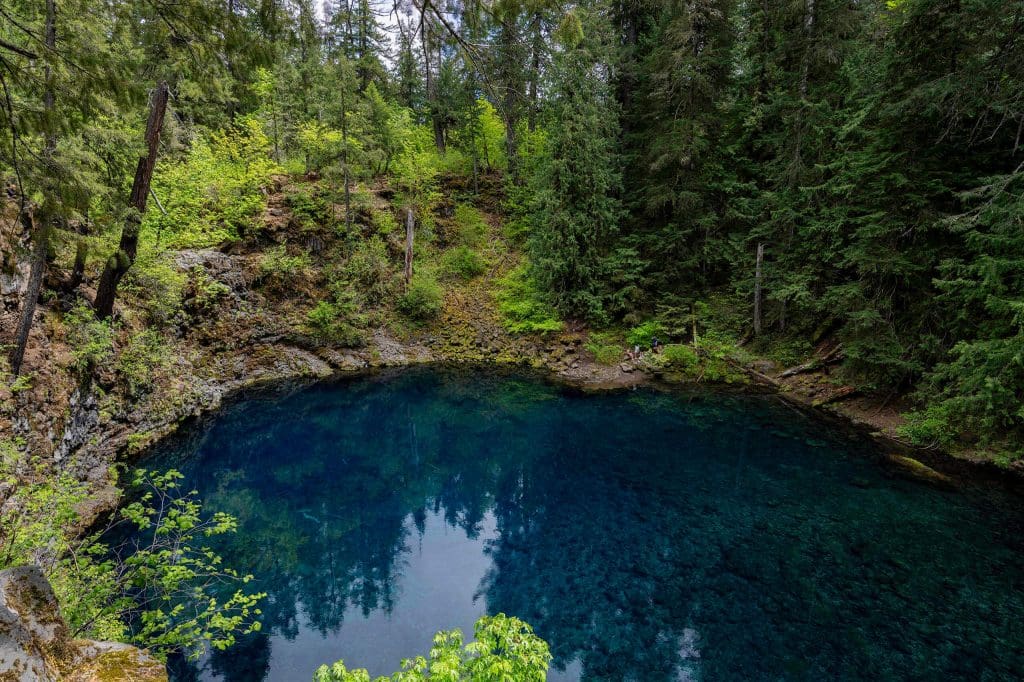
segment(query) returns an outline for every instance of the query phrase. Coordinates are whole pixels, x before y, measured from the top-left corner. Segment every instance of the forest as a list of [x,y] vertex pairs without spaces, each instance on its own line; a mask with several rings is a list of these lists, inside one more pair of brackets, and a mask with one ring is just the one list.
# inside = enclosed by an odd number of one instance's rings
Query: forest
[[[180,377],[213,369],[220,350],[244,352],[237,330],[320,353],[366,348],[380,358],[382,329],[399,338],[439,338],[478,359],[505,353],[491,342],[452,338],[493,312],[504,334],[532,345],[579,333],[589,362],[615,367],[648,351],[645,369],[703,381],[743,381],[750,366],[807,373],[894,416],[893,435],[908,444],[1014,468],[1024,455],[1024,0],[194,0],[6,0],[0,7],[0,285],[0,384],[0,507],[20,510],[0,522],[0,567],[23,563],[49,543],[50,577],[68,574],[69,529],[84,531],[78,509],[98,478],[60,470],[61,456],[43,457],[23,411],[72,415],[87,402],[100,425],[123,418],[135,408],[183,416]],[[146,621],[138,584],[161,574],[166,542],[155,539],[148,555],[122,566],[105,592],[85,597],[72,615],[83,634],[121,636],[127,612],[151,625],[146,644],[173,649],[198,638],[229,645],[232,631],[252,626],[258,598],[239,592],[186,627],[165,613]],[[144,528],[178,505],[189,522],[173,531],[185,543],[207,531],[230,532],[231,518],[200,519],[198,502],[164,499],[174,476],[142,473],[161,505],[130,507],[129,522]],[[258,298],[239,295],[210,265],[238,257]],[[137,452],[161,435],[154,426],[125,436],[125,451]],[[219,573],[199,555],[190,575],[175,582]],[[68,512],[58,520],[37,521],[47,507]],[[79,574],[63,588],[71,594],[90,578]],[[49,449],[67,455],[83,442]]]

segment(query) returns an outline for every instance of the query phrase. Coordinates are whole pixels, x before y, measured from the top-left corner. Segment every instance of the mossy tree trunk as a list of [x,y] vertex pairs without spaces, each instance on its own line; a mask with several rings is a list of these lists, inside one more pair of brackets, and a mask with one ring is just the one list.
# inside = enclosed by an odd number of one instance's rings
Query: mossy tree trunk
[[139,158],[129,201],[130,211],[126,217],[117,251],[108,258],[101,277],[94,304],[96,315],[101,319],[108,319],[112,314],[118,285],[133,263],[137,253],[141,220],[146,208],[159,147],[160,136],[169,96],[167,82],[161,82],[152,95],[146,133],[147,155]]

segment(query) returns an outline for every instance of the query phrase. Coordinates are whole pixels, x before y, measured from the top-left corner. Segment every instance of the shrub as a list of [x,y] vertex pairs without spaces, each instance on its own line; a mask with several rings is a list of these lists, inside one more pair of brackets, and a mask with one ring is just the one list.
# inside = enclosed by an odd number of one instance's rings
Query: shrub
[[301,252],[290,256],[283,244],[267,250],[262,257],[259,268],[259,280],[272,288],[283,289],[301,279],[306,277],[311,266],[311,261],[307,253]]
[[196,311],[205,311],[215,306],[218,302],[229,294],[231,290],[227,285],[211,277],[203,267],[194,267],[189,274],[189,286],[191,298],[191,307]]
[[262,190],[269,182],[272,174],[280,170],[268,157],[269,141],[256,117],[242,117],[227,129],[213,134],[194,143],[185,161],[175,164],[159,164],[153,189],[160,198],[167,213],[149,210],[144,216],[144,230],[151,235],[159,235],[163,244],[172,248],[202,248],[236,240],[257,225],[256,218],[265,206],[266,200]]
[[386,236],[399,231],[399,225],[394,213],[391,210],[371,209],[371,219],[373,227],[378,234]]
[[418,321],[427,321],[437,317],[441,312],[443,305],[443,290],[439,283],[431,276],[427,274],[415,274],[412,279],[404,295],[398,301],[398,310],[411,319]]
[[364,341],[363,334],[359,327],[363,325],[364,319],[358,313],[358,306],[350,292],[348,296],[336,297],[336,301],[321,301],[307,314],[307,323],[312,334],[320,341],[350,347],[361,346]]
[[483,240],[487,232],[487,224],[479,210],[469,205],[458,204],[454,212],[455,236],[454,243],[464,246],[478,246]]
[[121,292],[134,296],[138,300],[150,323],[157,325],[166,325],[181,312],[183,294],[189,277],[175,267],[171,254],[150,248],[143,248],[132,267],[127,273],[121,286]]
[[126,346],[120,350],[114,367],[125,388],[127,395],[133,398],[139,398],[150,389],[152,385],[154,372],[168,364],[169,356],[161,334],[152,328],[133,335]]
[[460,246],[443,253],[440,266],[444,276],[454,279],[471,279],[484,273],[486,269],[486,265],[484,259],[480,254],[465,246]]
[[899,435],[920,446],[941,446],[948,447],[953,444],[957,436],[957,430],[954,426],[947,405],[940,403],[931,405],[920,411],[914,411],[906,415],[907,422],[896,429]]
[[736,368],[735,363],[742,361],[744,357],[734,340],[726,335],[714,332],[708,332],[700,338],[696,348],[701,360],[701,367],[700,378],[709,381],[721,381],[729,383],[746,381],[747,377],[742,371]]
[[662,324],[654,319],[643,323],[631,329],[627,336],[627,342],[631,347],[638,345],[644,350],[649,349],[654,338],[664,337],[665,330]]
[[495,295],[504,326],[510,331],[516,333],[543,333],[560,331],[563,326],[554,309],[545,299],[528,273],[528,264],[524,263],[499,280]]
[[94,311],[83,303],[79,303],[64,315],[63,321],[67,328],[67,337],[75,367],[78,371],[85,371],[89,368],[103,365],[113,354],[113,331],[109,321],[97,320]]
[[700,362],[699,356],[695,350],[688,345],[682,344],[669,344],[662,347],[661,357],[662,363],[666,366],[674,370],[689,374],[694,372],[697,368]]
[[[474,629],[474,641],[463,646],[463,638],[460,630],[442,631],[434,636],[429,658],[420,657],[403,661],[402,670],[391,677],[380,677],[375,681],[401,680],[408,682],[425,682],[429,680],[447,680],[451,682],[488,682],[502,680],[521,682],[541,682],[545,680],[551,657],[547,643],[536,635],[528,624],[516,618],[500,613],[494,616],[484,616],[476,622]],[[315,673],[313,682],[369,682],[370,678],[366,669],[347,670],[342,660],[330,666],[321,666]]]
[[599,364],[606,365],[612,365],[619,361],[623,356],[623,349],[621,343],[616,343],[610,334],[594,332],[589,335],[588,341],[585,347],[594,357],[595,361]]
[[368,303],[375,304],[382,302],[391,294],[394,271],[389,258],[386,243],[381,236],[375,235],[369,239],[358,243],[343,269],[344,277],[357,287]]
[[302,186],[289,192],[286,198],[286,202],[291,211],[293,221],[299,225],[302,230],[313,230],[327,223],[329,218],[330,205],[323,193],[314,188]]

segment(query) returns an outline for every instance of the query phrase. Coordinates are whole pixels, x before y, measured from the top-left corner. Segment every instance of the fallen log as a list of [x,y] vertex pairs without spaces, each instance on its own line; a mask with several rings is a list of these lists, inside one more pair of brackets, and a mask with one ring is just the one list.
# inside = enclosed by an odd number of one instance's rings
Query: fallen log
[[840,401],[859,392],[858,388],[851,386],[843,386],[834,392],[820,399],[816,400],[811,404],[814,406],[820,406]]

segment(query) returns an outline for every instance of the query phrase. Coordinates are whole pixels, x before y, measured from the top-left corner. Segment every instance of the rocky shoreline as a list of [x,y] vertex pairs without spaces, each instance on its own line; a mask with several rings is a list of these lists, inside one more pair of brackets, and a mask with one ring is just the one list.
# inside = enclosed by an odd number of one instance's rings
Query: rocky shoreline
[[[114,467],[177,430],[184,421],[215,411],[229,397],[254,387],[288,381],[313,381],[362,371],[434,363],[483,364],[538,369],[556,380],[591,391],[673,381],[643,363],[597,364],[586,350],[587,330],[580,328],[547,335],[512,335],[502,327],[485,286],[448,293],[439,321],[421,328],[381,326],[367,333],[363,347],[343,348],[319,343],[298,331],[305,299],[278,296],[259,286],[256,275],[260,253],[228,254],[211,249],[180,252],[175,261],[182,274],[199,273],[223,285],[227,293],[200,319],[190,319],[179,325],[179,337],[167,339],[170,363],[155,374],[141,396],[130,395],[113,375],[101,373],[83,386],[71,367],[69,339],[48,332],[44,323],[36,324],[25,363],[33,379],[27,389],[14,392],[7,385],[0,388],[0,432],[8,431],[28,453],[87,482],[92,494],[82,511],[83,528],[119,503]],[[957,459],[942,452],[908,448],[887,425],[847,410],[842,402],[822,402],[820,392],[834,389],[795,390],[761,371],[761,366],[740,367],[760,390],[770,390],[797,407],[848,419],[886,447],[945,472],[996,471],[994,465]],[[125,325],[122,335],[138,334],[139,329]]]

